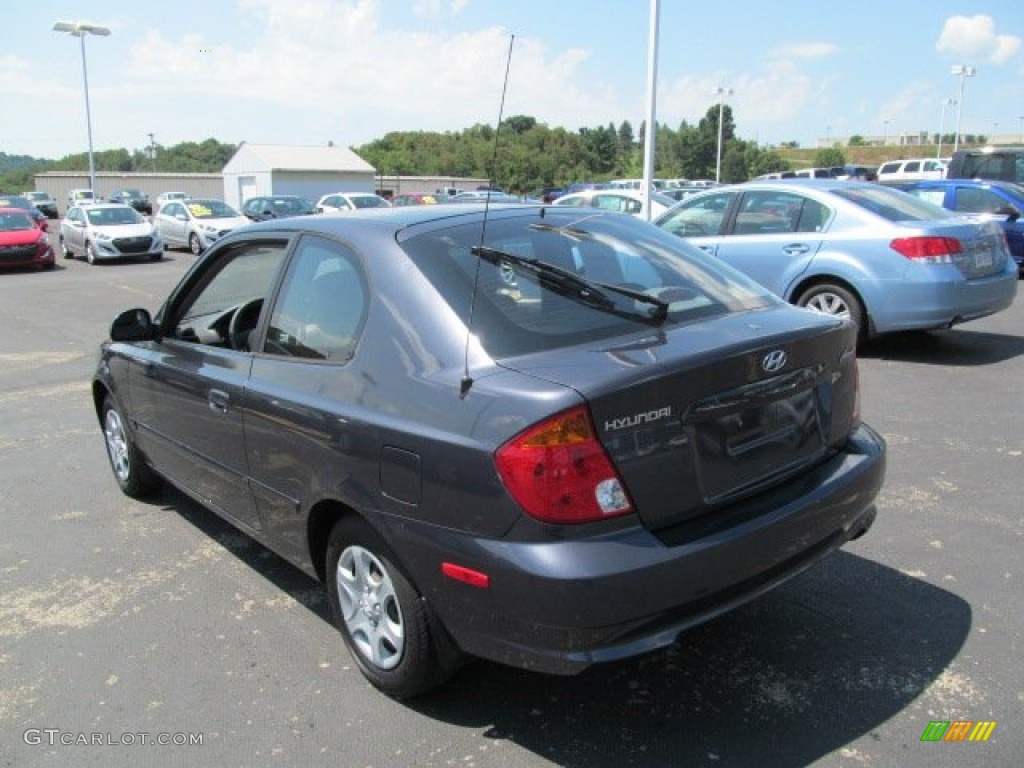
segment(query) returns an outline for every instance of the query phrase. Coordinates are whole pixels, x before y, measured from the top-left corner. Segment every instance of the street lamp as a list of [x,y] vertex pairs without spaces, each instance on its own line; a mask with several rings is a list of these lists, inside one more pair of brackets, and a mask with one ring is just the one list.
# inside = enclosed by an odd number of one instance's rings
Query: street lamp
[[733,95],[734,91],[730,88],[719,86],[715,91],[719,98],[718,135],[717,150],[716,173],[716,183],[720,182],[721,176],[722,144],[723,144],[723,107],[725,97]]
[[887,146],[888,142],[888,126],[891,121],[887,119],[883,121],[884,127],[883,142],[883,146]]
[[102,36],[108,36],[112,33],[109,28],[104,27],[86,22],[75,22],[57,21],[53,27],[53,31],[66,32],[80,39],[87,126],[88,144],[89,180],[90,187],[95,193],[95,172],[93,154],[93,146],[86,60],[85,47],[84,41],[87,34]]
[[956,129],[954,141],[954,153],[958,150],[961,131],[961,120],[966,78],[973,77],[976,73],[975,67],[968,65],[952,65],[950,72],[951,74],[960,78],[959,97],[957,104],[957,108]]
[[940,109],[940,118],[937,153],[936,157],[940,159],[942,146],[944,125],[944,116],[946,107],[957,104],[957,100],[951,98],[947,98],[942,101]]

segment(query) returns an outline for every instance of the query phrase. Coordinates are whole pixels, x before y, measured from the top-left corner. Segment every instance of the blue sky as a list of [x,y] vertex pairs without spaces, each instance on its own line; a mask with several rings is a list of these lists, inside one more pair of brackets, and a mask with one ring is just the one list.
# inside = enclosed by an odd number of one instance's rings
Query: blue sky
[[[510,38],[515,35],[504,115],[531,115],[540,122],[573,130],[629,120],[637,131],[646,114],[650,0],[175,0],[171,3],[39,0],[5,8],[0,31],[1,152],[53,158],[85,150],[87,143],[79,39],[51,30],[56,20],[89,21],[111,28],[111,36],[86,38],[94,149],[147,147],[150,133],[163,146],[213,137],[223,142],[357,146],[396,130],[455,131],[497,119]],[[715,87],[727,86],[739,136],[768,145],[792,140],[811,147],[820,137],[876,136],[954,128],[956,110],[942,105],[959,94],[960,79],[950,74],[952,64],[972,64],[978,73],[967,81],[961,121],[963,133],[999,134],[1015,141],[1024,129],[1024,16],[1020,0],[862,0],[852,3],[795,0],[711,2],[660,0],[657,120],[672,126],[697,122],[716,101]]]

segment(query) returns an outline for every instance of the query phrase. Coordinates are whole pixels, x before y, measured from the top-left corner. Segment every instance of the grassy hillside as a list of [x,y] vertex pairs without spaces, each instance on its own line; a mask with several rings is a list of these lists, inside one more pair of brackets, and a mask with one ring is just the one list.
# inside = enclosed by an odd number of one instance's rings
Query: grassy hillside
[[[938,147],[934,145],[910,146],[887,145],[887,146],[838,146],[845,157],[848,164],[876,167],[887,161],[917,157],[934,157]],[[791,169],[812,167],[818,148],[777,148],[776,150],[790,165]],[[953,147],[952,143],[943,143],[942,154],[945,158],[952,154]]]

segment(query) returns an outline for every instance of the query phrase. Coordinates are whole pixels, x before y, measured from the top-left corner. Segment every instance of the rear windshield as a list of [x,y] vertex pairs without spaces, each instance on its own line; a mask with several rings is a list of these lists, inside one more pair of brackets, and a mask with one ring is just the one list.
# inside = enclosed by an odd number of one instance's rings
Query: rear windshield
[[947,219],[955,215],[950,211],[901,191],[881,186],[858,186],[847,188],[838,187],[831,190],[833,194],[849,201],[891,222],[924,221]]
[[[575,211],[557,212],[549,208],[543,217],[537,213],[488,221],[483,243],[491,257],[485,258],[472,251],[482,243],[480,223],[448,227],[410,238],[401,245],[494,359],[526,354],[743,311],[780,303],[759,285],[677,237],[630,216]],[[541,267],[549,265],[594,284],[600,301],[559,279],[560,275],[538,275],[536,269],[494,256],[496,251],[539,262]],[[656,308],[649,302],[615,292],[613,286],[659,299],[667,311],[663,320],[656,319]]]

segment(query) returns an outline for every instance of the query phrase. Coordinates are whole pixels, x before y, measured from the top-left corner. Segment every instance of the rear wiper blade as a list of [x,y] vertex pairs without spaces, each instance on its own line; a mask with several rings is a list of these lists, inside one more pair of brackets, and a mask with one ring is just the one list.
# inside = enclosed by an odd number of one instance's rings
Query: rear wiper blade
[[[504,262],[521,267],[535,275],[540,283],[565,296],[610,313],[660,324],[667,319],[669,303],[635,289],[587,280],[572,272],[551,263],[484,246],[473,246],[470,252],[497,266]],[[611,292],[650,305],[650,310],[648,314],[621,309],[606,292]]]

